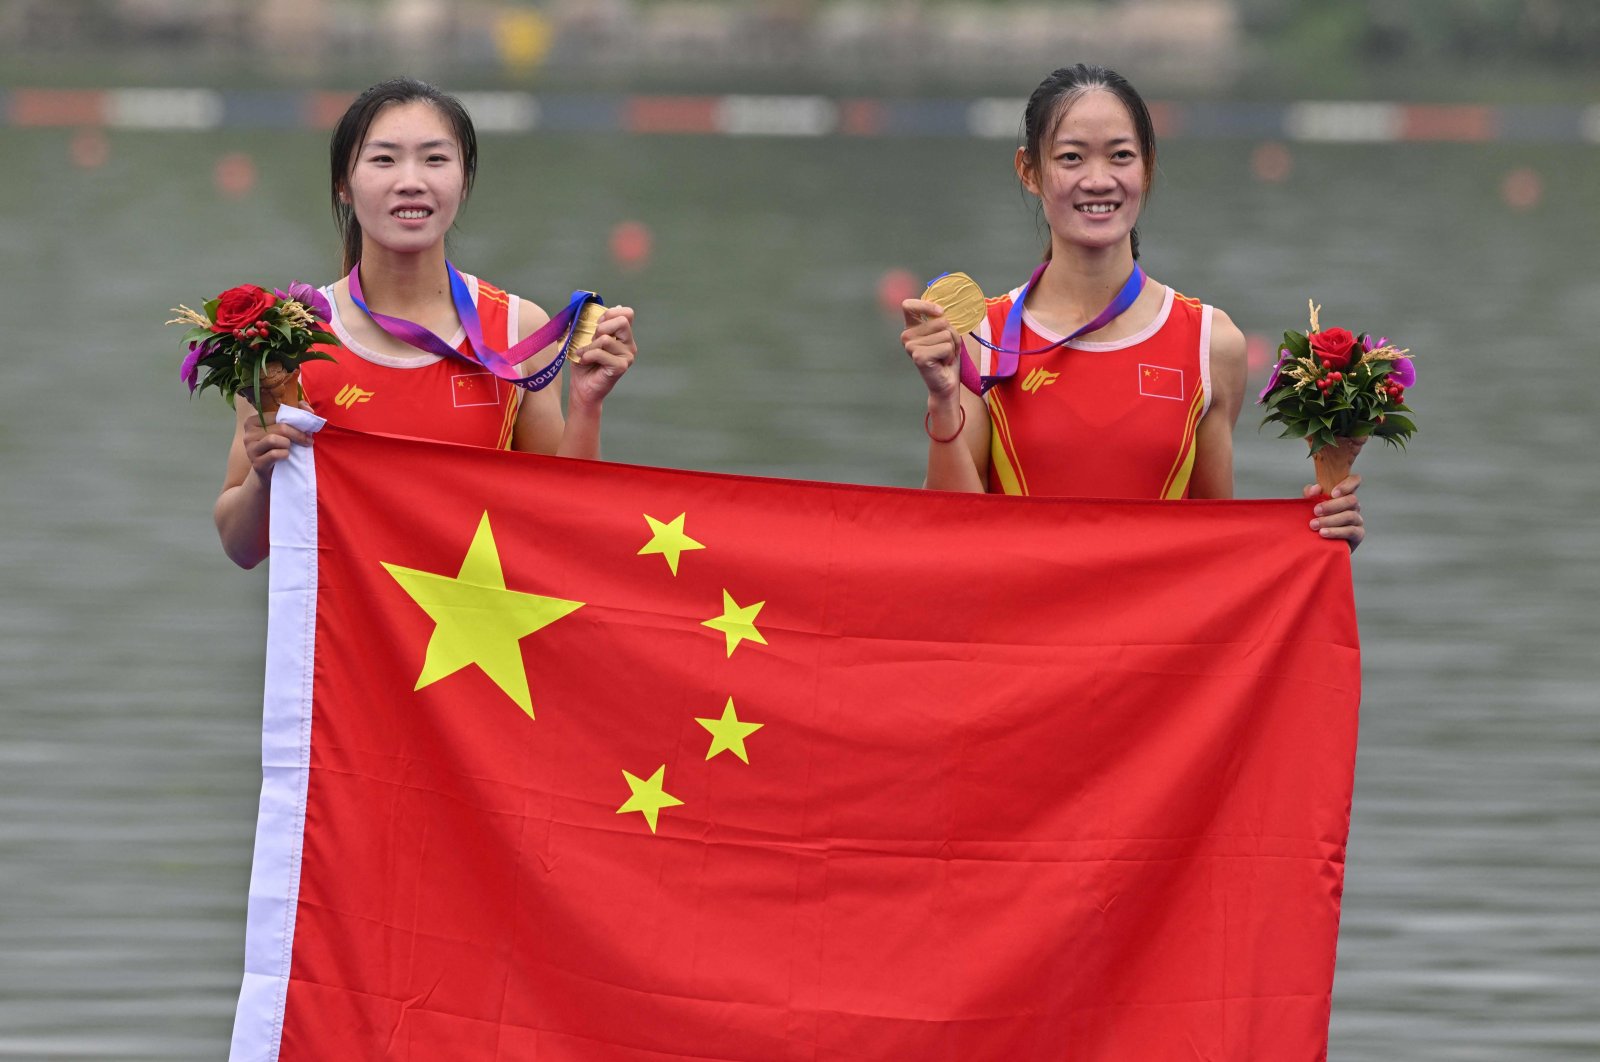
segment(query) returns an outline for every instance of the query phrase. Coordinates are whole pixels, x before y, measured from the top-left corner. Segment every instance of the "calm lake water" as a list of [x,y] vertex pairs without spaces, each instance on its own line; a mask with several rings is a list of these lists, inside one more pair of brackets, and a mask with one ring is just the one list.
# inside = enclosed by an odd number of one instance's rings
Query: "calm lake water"
[[[1600,563],[1595,310],[1600,309],[1600,160],[1592,146],[1296,146],[1289,179],[1268,185],[1251,177],[1248,144],[1172,142],[1143,228],[1147,271],[1229,311],[1248,333],[1304,327],[1307,295],[1323,303],[1327,321],[1381,329],[1418,352],[1420,435],[1407,454],[1369,449],[1360,461],[1371,536],[1354,565],[1365,651],[1363,725],[1332,1031],[1336,1062],[1589,1059],[1600,1055]],[[245,280],[330,279],[336,264],[317,134],[113,135],[102,167],[73,167],[67,132],[0,131],[0,299],[9,336],[0,374],[0,1058],[198,1060],[224,1057],[241,972],[246,891],[257,795],[265,575],[234,570],[219,551],[209,518],[232,421],[217,399],[185,400],[167,310]],[[921,480],[923,393],[875,296],[885,271],[966,269],[994,292],[1023,280],[1040,244],[1034,219],[1013,184],[1008,144],[960,140],[793,141],[547,136],[487,139],[477,195],[453,251],[467,267],[548,305],[579,285],[638,308],[642,358],[607,408],[607,456],[641,463],[898,485]],[[1310,472],[1299,445],[1258,432],[1248,408],[1237,432],[1240,495],[1294,494]],[[649,265],[629,274],[610,263],[607,234],[622,219],[645,223],[655,238]],[[258,182],[242,199],[219,194],[213,168],[230,151],[253,158]],[[1502,201],[1502,181],[1520,166],[1535,169],[1543,199],[1521,212]]]

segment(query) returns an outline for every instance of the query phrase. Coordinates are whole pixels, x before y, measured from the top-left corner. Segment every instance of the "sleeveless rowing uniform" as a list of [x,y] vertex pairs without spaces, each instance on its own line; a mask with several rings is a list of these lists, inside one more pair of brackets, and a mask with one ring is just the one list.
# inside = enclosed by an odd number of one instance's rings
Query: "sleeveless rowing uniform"
[[[992,424],[988,489],[993,493],[1075,497],[1173,499],[1186,497],[1195,456],[1196,429],[1210,402],[1209,349],[1213,308],[1168,289],[1155,319],[1137,334],[1113,342],[1073,341],[1046,354],[1022,357],[1017,374],[993,386],[984,396]],[[1018,289],[990,300],[978,335],[992,343],[1000,336]],[[1062,338],[1044,327],[1024,308],[1020,349],[1037,349]]]
[[[301,365],[301,387],[312,410],[331,423],[361,431],[419,437],[437,441],[509,449],[522,391],[472,362],[424,354],[402,358],[378,352],[355,341],[342,322],[331,284],[321,290],[333,309],[329,330],[340,339],[339,345],[320,345],[315,349],[332,355],[336,361],[311,360]],[[484,338],[495,350],[506,350],[515,339],[520,299],[476,278],[463,274],[481,319]],[[446,341],[465,353],[469,348],[463,328]]]

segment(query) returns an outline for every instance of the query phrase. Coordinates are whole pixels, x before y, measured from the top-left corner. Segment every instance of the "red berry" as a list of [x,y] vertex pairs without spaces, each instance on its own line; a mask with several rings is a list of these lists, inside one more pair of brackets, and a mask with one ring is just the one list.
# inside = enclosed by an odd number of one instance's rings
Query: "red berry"
[[1329,380],[1333,382],[1338,382],[1343,379],[1342,374],[1336,371],[1329,375]]

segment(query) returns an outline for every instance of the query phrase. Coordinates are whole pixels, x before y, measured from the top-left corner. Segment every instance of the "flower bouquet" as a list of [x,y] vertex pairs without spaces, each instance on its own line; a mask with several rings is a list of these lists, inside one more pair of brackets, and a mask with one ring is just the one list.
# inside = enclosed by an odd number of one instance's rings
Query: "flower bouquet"
[[304,361],[316,359],[332,360],[330,355],[312,349],[317,344],[338,342],[325,327],[332,311],[323,295],[311,285],[293,282],[286,291],[267,291],[250,283],[232,288],[203,304],[203,313],[181,305],[172,311],[179,315],[166,323],[191,325],[183,340],[188,349],[179,374],[192,393],[215,386],[231,404],[239,394],[256,407],[264,425],[268,413],[299,398],[298,369]]
[[1326,495],[1348,474],[1358,451],[1370,436],[1402,447],[1416,429],[1404,401],[1405,389],[1415,384],[1416,372],[1408,351],[1394,347],[1387,338],[1374,339],[1366,333],[1357,335],[1344,328],[1320,328],[1318,306],[1311,304],[1309,332],[1286,331],[1277,362],[1257,401],[1268,408],[1262,423],[1282,423],[1282,437],[1305,437],[1315,464],[1318,485]]

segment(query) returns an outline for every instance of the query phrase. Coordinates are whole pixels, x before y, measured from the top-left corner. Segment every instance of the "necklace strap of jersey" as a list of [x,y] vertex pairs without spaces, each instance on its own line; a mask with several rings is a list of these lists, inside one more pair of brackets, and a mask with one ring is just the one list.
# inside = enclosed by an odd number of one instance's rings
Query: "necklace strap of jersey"
[[1051,262],[1047,259],[1038,266],[1013,301],[1004,324],[1000,344],[994,344],[975,334],[971,337],[982,346],[993,352],[992,372],[980,374],[967,358],[962,358],[963,382],[969,389],[981,395],[996,383],[1015,375],[1019,368],[1021,357],[1048,353],[1082,336],[1100,330],[1131,307],[1142,291],[1146,278],[1136,261],[1129,276],[1111,302],[1094,318],[1071,334],[1044,346],[1030,350],[1020,349],[1025,299]]
[[[530,336],[502,352],[494,350],[484,338],[480,318],[466,281],[452,263],[446,262],[453,305],[463,325],[471,355],[456,349],[429,329],[409,320],[375,312],[364,301],[359,276],[359,262],[347,278],[352,301],[389,335],[415,348],[441,357],[456,358],[486,369],[496,376],[524,389],[536,391],[548,385],[559,373],[569,353],[580,312],[589,303],[604,304],[599,295],[588,291],[575,291],[566,306]],[[519,363],[558,340],[562,342],[555,358],[535,373],[524,375],[517,368]]]

